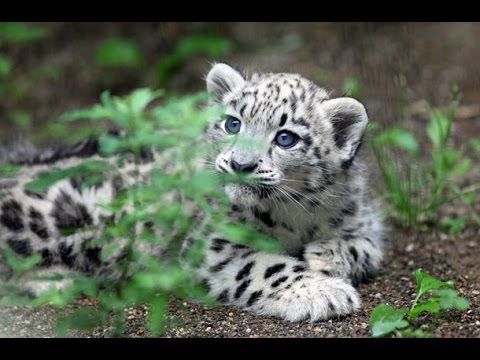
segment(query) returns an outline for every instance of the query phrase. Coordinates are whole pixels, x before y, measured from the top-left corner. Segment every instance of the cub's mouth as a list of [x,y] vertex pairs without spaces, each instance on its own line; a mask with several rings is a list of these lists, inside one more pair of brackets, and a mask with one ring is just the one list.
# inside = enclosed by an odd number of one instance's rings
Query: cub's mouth
[[272,186],[261,184],[255,184],[233,183],[229,183],[225,185],[225,192],[232,202],[246,204],[253,202],[257,202],[263,199],[268,199],[275,192],[275,188]]

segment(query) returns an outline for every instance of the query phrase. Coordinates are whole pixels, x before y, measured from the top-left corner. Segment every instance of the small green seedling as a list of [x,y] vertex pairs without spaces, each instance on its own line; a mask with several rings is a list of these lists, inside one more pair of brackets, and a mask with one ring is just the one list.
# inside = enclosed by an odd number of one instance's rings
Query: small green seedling
[[382,337],[393,334],[399,337],[428,337],[429,333],[413,326],[411,322],[417,319],[422,315],[429,314],[434,314],[438,315],[442,310],[455,309],[460,311],[464,311],[469,307],[469,302],[464,298],[459,296],[456,290],[454,290],[452,281],[445,282],[434,278],[427,274],[421,269],[417,269],[413,274],[417,282],[416,295],[411,307],[396,309],[389,305],[385,304],[381,304],[375,307],[372,312],[370,318],[370,324],[373,337]]

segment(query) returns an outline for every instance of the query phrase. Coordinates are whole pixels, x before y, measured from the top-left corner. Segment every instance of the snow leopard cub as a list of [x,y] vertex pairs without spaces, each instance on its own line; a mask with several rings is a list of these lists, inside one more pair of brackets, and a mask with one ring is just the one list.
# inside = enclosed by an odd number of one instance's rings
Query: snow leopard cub
[[[364,170],[357,155],[368,120],[364,107],[356,100],[348,98],[329,99],[326,91],[296,74],[254,74],[248,78],[226,64],[215,64],[206,77],[211,102],[225,106],[225,116],[211,123],[204,136],[216,148],[215,170],[226,173],[241,173],[255,179],[257,185],[227,184],[224,189],[231,201],[230,217],[236,221],[252,225],[275,238],[283,245],[284,254],[267,254],[236,244],[213,234],[208,237],[204,263],[196,276],[219,301],[261,314],[276,316],[291,321],[307,320],[314,321],[351,313],[360,308],[360,298],[353,286],[379,268],[382,258],[382,226],[376,208],[367,195]],[[101,249],[83,246],[98,234],[90,230],[92,225],[101,227],[105,213],[95,203],[111,201],[122,186],[116,178],[88,190],[78,186],[79,179],[62,180],[42,194],[26,192],[22,186],[39,172],[52,166],[59,167],[76,165],[83,157],[98,158],[98,145],[93,139],[62,150],[55,148],[40,154],[31,149],[22,153],[0,151],[0,160],[25,165],[17,179],[0,180],[0,191],[4,195],[0,200],[0,248],[8,248],[25,257],[37,252],[43,257],[39,270],[43,275],[53,271],[79,271],[100,276],[111,263],[98,260]],[[145,152],[139,169],[147,175],[153,166],[158,154]],[[36,296],[53,284],[27,281],[24,286]],[[61,229],[65,227],[80,229],[74,235],[63,237]],[[128,167],[122,171],[123,182],[128,183]]]

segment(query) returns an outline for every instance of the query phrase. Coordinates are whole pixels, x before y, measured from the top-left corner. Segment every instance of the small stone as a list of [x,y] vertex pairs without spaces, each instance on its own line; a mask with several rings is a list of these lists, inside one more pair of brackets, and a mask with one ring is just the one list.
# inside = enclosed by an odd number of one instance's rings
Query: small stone
[[211,329],[211,327],[210,326],[206,328],[205,331],[210,331]]
[[476,290],[473,290],[472,293],[474,295],[480,295],[480,291]]
[[475,325],[480,326],[480,321],[477,320],[475,323]]
[[381,293],[377,293],[373,296],[376,298],[382,298],[382,294]]
[[247,333],[250,333],[251,331],[250,327],[249,329],[248,327],[246,330]]
[[412,252],[414,249],[414,245],[415,244],[411,243],[407,245],[405,249],[406,252]]
[[467,243],[467,246],[473,248],[477,246],[476,242],[472,241],[471,241]]
[[366,323],[362,323],[360,324],[361,328],[366,329],[368,326],[368,324]]
[[229,313],[228,314],[229,317],[233,317],[233,313],[231,312]]
[[129,320],[131,320],[135,319],[135,316],[134,315],[130,315],[126,318]]
[[414,265],[414,261],[412,260],[411,259],[408,263],[408,266],[413,266]]
[[182,305],[185,307],[187,307],[187,303],[185,302],[184,301]]
[[316,327],[312,330],[317,333],[322,332],[322,329],[320,327]]
[[409,281],[409,278],[405,277],[404,277],[399,278],[403,281]]

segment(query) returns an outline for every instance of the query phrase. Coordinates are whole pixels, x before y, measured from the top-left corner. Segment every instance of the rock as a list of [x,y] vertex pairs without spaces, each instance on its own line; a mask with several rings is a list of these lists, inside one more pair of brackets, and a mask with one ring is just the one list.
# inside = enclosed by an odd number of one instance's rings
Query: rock
[[411,243],[407,245],[405,249],[406,252],[411,252],[413,251],[415,246],[413,245],[415,244]]
[[476,290],[473,290],[472,293],[474,295],[480,295],[480,291]]

